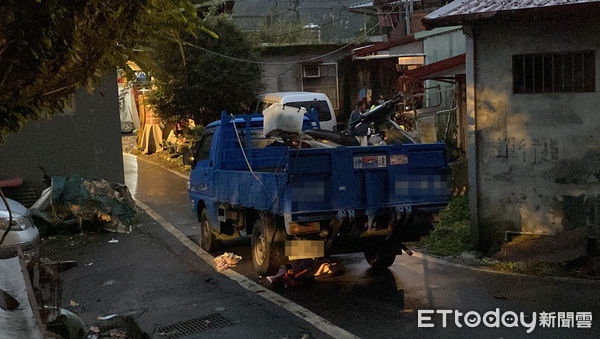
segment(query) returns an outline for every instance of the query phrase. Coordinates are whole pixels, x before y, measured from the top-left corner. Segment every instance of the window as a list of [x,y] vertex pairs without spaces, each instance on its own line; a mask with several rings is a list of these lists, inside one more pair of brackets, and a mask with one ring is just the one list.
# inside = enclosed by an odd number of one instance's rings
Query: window
[[195,156],[195,161],[199,161],[208,160],[210,156],[210,150],[214,134],[214,130],[209,132],[207,131],[202,138],[198,145],[196,149]]
[[269,103],[264,101],[260,101],[257,106],[256,113],[258,113],[262,114],[264,110],[270,107],[273,103]]
[[319,116],[319,121],[327,121],[331,120],[331,116],[332,116],[327,103],[325,100],[312,100],[314,101],[296,102],[291,102],[285,103],[286,106],[290,106],[298,108],[303,107],[305,108],[308,113],[314,106],[316,108]]
[[569,92],[595,92],[595,51],[583,51],[581,52],[555,53],[513,55],[513,93],[546,93]]
[[[238,131],[240,138],[241,144],[244,149],[257,149],[264,148],[270,146],[278,140],[272,138],[264,137],[263,132],[263,128],[254,128],[249,129],[250,133],[249,139],[247,136],[246,129],[242,127],[238,123]],[[239,143],[236,138],[234,142],[236,150],[239,147]],[[251,141],[248,146],[247,141]]]
[[303,67],[303,76],[306,78],[316,78],[320,77],[320,67],[315,65],[308,65]]

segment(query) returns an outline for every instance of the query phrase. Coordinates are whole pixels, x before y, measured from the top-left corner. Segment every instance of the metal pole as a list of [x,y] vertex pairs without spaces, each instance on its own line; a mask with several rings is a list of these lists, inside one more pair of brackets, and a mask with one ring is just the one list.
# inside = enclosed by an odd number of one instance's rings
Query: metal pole
[[596,202],[594,205],[594,211],[595,227],[596,239],[600,239],[600,196],[596,196]]
[[410,2],[412,2],[413,1],[405,0],[405,15],[406,31],[406,35],[410,35],[411,34],[410,25]]
[[367,37],[368,39],[367,26],[367,18],[366,9],[364,9],[363,12],[363,29],[365,37]]

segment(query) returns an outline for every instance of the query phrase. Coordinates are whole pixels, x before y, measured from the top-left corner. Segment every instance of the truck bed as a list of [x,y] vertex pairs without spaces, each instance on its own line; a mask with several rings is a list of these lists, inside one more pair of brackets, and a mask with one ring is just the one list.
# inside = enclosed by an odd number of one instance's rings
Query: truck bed
[[230,119],[224,115],[218,135],[219,143],[209,190],[215,191],[204,193],[219,202],[280,214],[291,214],[293,220],[331,215],[345,211],[374,209],[403,206],[416,207],[439,206],[447,204],[450,191],[448,185],[449,168],[446,157],[445,144],[406,144],[375,146],[299,149],[292,149],[288,147],[270,147],[256,148],[251,145],[264,143],[255,131],[260,130],[251,124],[249,115],[245,124],[236,123],[245,151],[251,171],[246,162]]

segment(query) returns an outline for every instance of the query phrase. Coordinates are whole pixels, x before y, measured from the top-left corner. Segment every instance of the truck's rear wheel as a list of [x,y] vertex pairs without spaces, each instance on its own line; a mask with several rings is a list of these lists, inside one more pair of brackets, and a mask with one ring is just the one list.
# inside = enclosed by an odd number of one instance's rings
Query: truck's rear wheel
[[396,255],[394,252],[380,248],[370,247],[363,251],[365,258],[369,264],[373,269],[380,270],[384,269],[390,266],[394,263]]
[[255,222],[253,228],[251,244],[253,264],[257,274],[261,276],[272,275],[276,273],[281,265],[285,262],[284,244],[281,239],[285,239],[285,231],[281,229],[277,229],[277,227],[269,222],[265,223],[260,217]]
[[204,208],[201,213],[200,217],[201,229],[201,234],[202,236],[200,246],[205,250],[210,252],[214,251],[220,247],[221,243],[215,236],[212,232],[212,228],[208,220],[208,215],[206,209]]

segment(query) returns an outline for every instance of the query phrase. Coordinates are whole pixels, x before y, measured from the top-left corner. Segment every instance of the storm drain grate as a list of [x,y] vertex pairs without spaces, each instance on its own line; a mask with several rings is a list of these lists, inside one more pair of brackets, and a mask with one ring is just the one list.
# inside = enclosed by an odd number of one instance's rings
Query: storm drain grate
[[165,336],[169,338],[178,338],[202,332],[211,329],[219,328],[233,325],[233,323],[222,315],[218,313],[214,313],[206,316],[187,320],[182,322],[161,327],[156,330],[156,334]]

